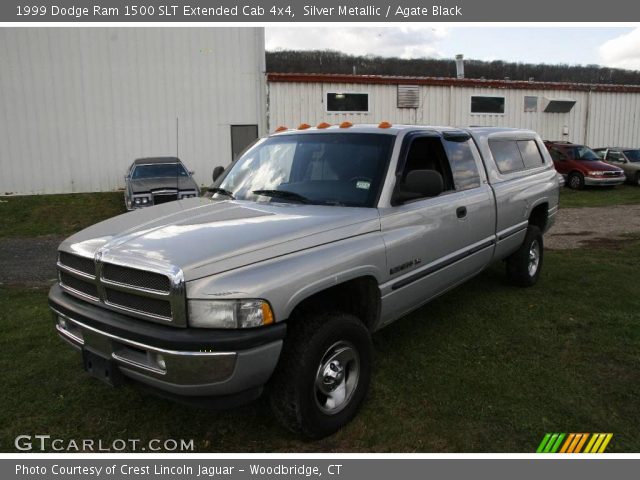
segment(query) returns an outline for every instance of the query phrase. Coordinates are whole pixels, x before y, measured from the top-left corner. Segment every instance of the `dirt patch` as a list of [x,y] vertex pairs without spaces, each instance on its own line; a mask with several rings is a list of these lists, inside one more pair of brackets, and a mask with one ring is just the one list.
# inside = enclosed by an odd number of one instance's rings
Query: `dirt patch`
[[628,240],[629,235],[640,234],[640,205],[620,205],[616,206],[560,209],[557,215],[555,224],[545,236],[545,247],[552,250],[571,249],[586,247],[617,249]]
[[54,283],[56,279],[57,248],[64,237],[51,235],[32,238],[10,238],[0,239],[0,285],[45,286]]

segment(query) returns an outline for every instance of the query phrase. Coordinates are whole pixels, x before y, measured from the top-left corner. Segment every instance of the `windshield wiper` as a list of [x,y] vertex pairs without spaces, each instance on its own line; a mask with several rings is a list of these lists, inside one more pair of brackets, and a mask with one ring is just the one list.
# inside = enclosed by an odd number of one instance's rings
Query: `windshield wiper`
[[310,202],[308,198],[300,194],[294,192],[283,190],[267,189],[262,190],[255,190],[251,193],[258,195],[271,197],[276,198],[280,198],[294,201],[306,204]]
[[227,196],[231,199],[234,200],[235,198],[232,192],[229,191],[223,188],[217,187],[209,187],[208,190],[210,192],[220,194]]

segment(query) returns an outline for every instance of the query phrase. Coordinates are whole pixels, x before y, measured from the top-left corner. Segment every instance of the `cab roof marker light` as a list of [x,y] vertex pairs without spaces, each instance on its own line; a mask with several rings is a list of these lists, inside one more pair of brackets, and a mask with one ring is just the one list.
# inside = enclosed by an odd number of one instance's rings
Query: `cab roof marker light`
[[275,129],[274,133],[277,133],[288,130],[288,127],[284,126],[280,126],[276,129]]
[[339,128],[349,128],[353,126],[353,124],[351,122],[345,121],[339,125]]
[[384,129],[392,127],[392,124],[386,121],[383,121],[379,123],[378,128],[382,128]]
[[331,127],[331,124],[330,124],[326,122],[320,122],[322,123],[318,124],[316,128],[321,129],[325,129]]
[[309,124],[303,123],[298,126],[298,130],[305,130],[311,128],[311,126]]

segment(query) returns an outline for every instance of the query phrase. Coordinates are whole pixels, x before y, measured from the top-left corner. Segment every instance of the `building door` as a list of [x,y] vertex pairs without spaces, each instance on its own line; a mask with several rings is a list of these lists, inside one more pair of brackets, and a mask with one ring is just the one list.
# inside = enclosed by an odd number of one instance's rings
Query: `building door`
[[235,161],[244,151],[250,145],[258,138],[258,125],[231,125],[232,161]]

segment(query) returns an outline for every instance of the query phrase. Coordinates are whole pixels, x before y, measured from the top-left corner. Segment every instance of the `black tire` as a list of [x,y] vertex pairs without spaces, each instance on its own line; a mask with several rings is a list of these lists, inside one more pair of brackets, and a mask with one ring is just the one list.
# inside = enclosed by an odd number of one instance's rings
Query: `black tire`
[[572,189],[579,190],[584,188],[584,177],[581,173],[577,172],[572,172],[568,177],[567,186]]
[[637,172],[635,176],[635,180],[634,183],[636,186],[640,186],[640,172]]
[[[342,313],[326,313],[295,319],[291,325],[283,347],[280,363],[269,385],[270,401],[275,417],[286,428],[295,433],[314,439],[322,438],[335,432],[349,422],[356,414],[366,395],[371,377],[372,355],[372,346],[370,333],[360,320],[354,316]],[[358,372],[354,374],[355,360],[345,361],[343,376],[346,394],[340,407],[331,408],[330,397],[321,395],[316,380],[322,370],[323,361],[338,357],[327,355],[328,350],[337,345],[337,352],[356,352]],[[322,388],[330,388],[338,383],[333,379],[328,380],[334,380],[334,384],[326,383]],[[340,366],[338,361],[338,368],[328,373],[337,372]],[[346,389],[348,384],[352,386],[351,390]],[[341,350],[342,345],[347,350]]]
[[[529,225],[522,245],[517,251],[507,258],[506,265],[506,271],[508,279],[515,285],[523,287],[529,287],[534,285],[539,278],[543,263],[544,253],[542,232],[537,226]],[[533,257],[535,251],[536,258]]]

